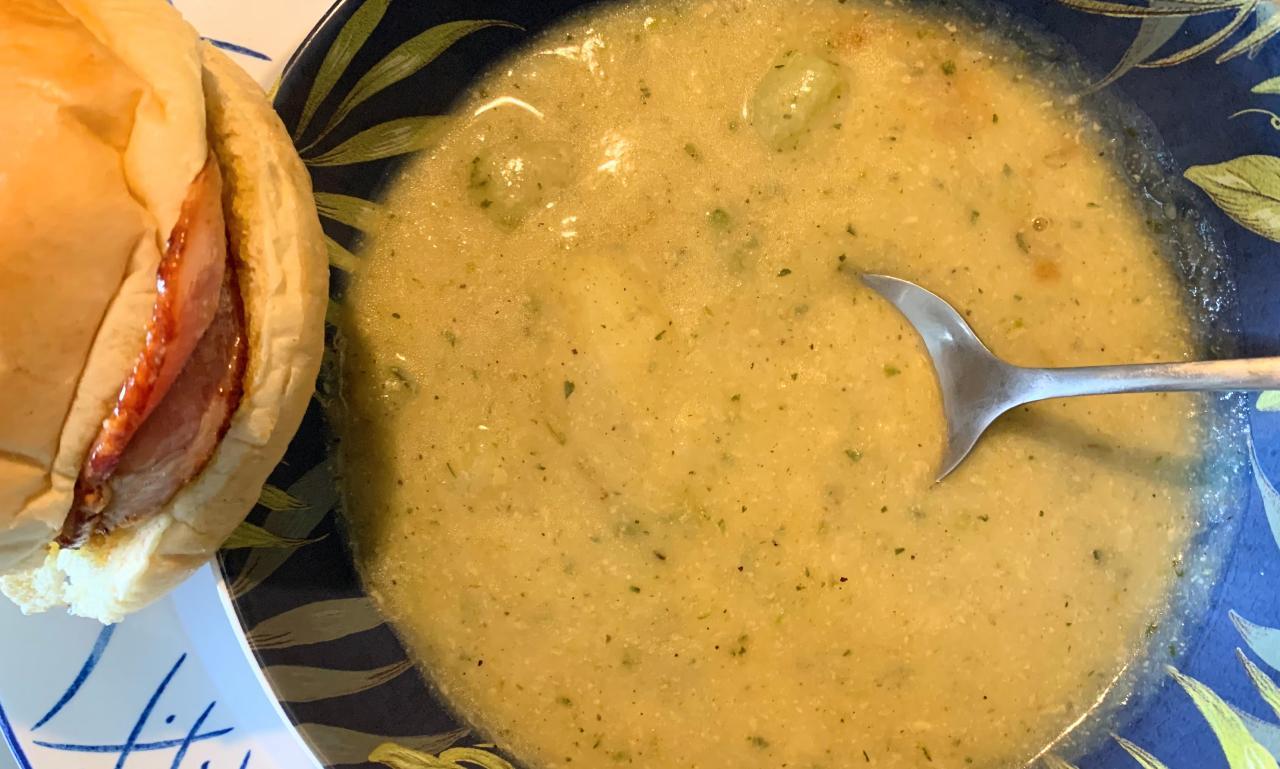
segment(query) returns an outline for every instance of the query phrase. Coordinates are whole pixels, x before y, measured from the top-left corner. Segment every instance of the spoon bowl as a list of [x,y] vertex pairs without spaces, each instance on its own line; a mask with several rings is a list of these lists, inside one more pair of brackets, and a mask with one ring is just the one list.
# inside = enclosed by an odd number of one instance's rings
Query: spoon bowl
[[936,481],[941,481],[963,462],[987,428],[1003,413],[1019,405],[1052,398],[1135,392],[1268,390],[1280,388],[1280,357],[1195,362],[1155,363],[1059,368],[1027,368],[1008,363],[991,353],[955,308],[937,295],[910,281],[885,275],[862,274],[862,282],[892,304],[905,317],[923,341],[937,377],[946,423],[946,443]]

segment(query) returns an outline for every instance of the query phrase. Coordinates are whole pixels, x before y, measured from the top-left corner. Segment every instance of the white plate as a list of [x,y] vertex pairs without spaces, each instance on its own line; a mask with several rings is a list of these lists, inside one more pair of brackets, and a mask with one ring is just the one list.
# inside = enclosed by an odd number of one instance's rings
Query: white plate
[[[0,731],[10,744],[18,769],[147,769],[151,767],[215,769],[311,768],[319,767],[264,685],[213,569],[207,566],[168,598],[112,628],[57,613],[26,617],[0,598]],[[265,87],[275,80],[289,55],[327,9],[330,0],[177,0],[176,4],[199,31],[227,50]],[[0,748],[0,769],[15,767]]]
[[7,603],[0,607],[0,622],[6,630],[0,641],[0,724],[22,769],[92,769],[99,767],[166,767],[250,768],[318,766],[263,685],[236,624],[230,619],[217,576],[207,566],[168,598],[116,626],[104,627],[95,622],[58,613],[25,618]]

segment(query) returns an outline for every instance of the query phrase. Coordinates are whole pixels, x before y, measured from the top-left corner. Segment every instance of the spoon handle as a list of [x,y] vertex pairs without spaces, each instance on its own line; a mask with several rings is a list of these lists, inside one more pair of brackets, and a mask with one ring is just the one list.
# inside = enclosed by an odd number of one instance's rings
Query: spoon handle
[[1238,391],[1280,389],[1280,357],[1255,358],[1196,362],[1136,364],[1061,368],[1018,368],[1019,375],[1024,377],[1026,403],[1051,398],[1098,394],[1175,391]]

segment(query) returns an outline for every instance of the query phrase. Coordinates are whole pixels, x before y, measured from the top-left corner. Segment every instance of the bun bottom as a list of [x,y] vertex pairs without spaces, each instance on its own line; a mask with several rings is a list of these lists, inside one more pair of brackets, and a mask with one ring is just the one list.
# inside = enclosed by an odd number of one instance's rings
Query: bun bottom
[[95,619],[105,624],[118,622],[128,614],[142,608],[177,585],[208,558],[199,555],[180,561],[162,550],[166,532],[174,522],[171,515],[162,514],[137,526],[113,535],[78,550],[62,550],[52,544],[41,567],[0,579],[0,590],[26,614],[38,613],[67,606],[70,613]]
[[112,623],[158,599],[207,562],[255,504],[262,485],[284,453],[308,406],[323,354],[323,323],[328,294],[328,264],[308,176],[286,132],[260,88],[222,53],[206,44],[202,51],[204,89],[210,142],[224,176],[224,206],[230,251],[236,262],[248,328],[248,358],[243,398],[208,465],[153,518],[71,551],[51,546],[41,566],[0,578],[0,590],[28,614],[66,606],[71,613]]

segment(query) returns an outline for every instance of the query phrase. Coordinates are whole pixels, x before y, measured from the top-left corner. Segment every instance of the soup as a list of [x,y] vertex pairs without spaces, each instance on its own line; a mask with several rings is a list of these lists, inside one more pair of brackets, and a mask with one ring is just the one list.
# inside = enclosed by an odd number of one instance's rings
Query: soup
[[480,82],[443,131],[438,147],[409,165],[387,194],[387,224],[367,246],[344,305],[346,423],[341,451],[348,513],[365,584],[449,702],[498,744],[535,767],[798,767],[1016,766],[1030,759],[1090,710],[1132,660],[1166,606],[1195,511],[1186,477],[1197,456],[1197,401],[1182,395],[1119,396],[1043,402],[1004,417],[953,476],[934,485],[944,432],[936,381],[916,335],[895,311],[856,280],[864,270],[911,278],[953,302],[996,353],[1023,365],[1055,366],[1186,359],[1194,347],[1180,288],[1138,196],[1112,160],[1118,143],[1027,55],[996,33],[967,23],[858,0],[714,0],[610,5],[547,32]]

